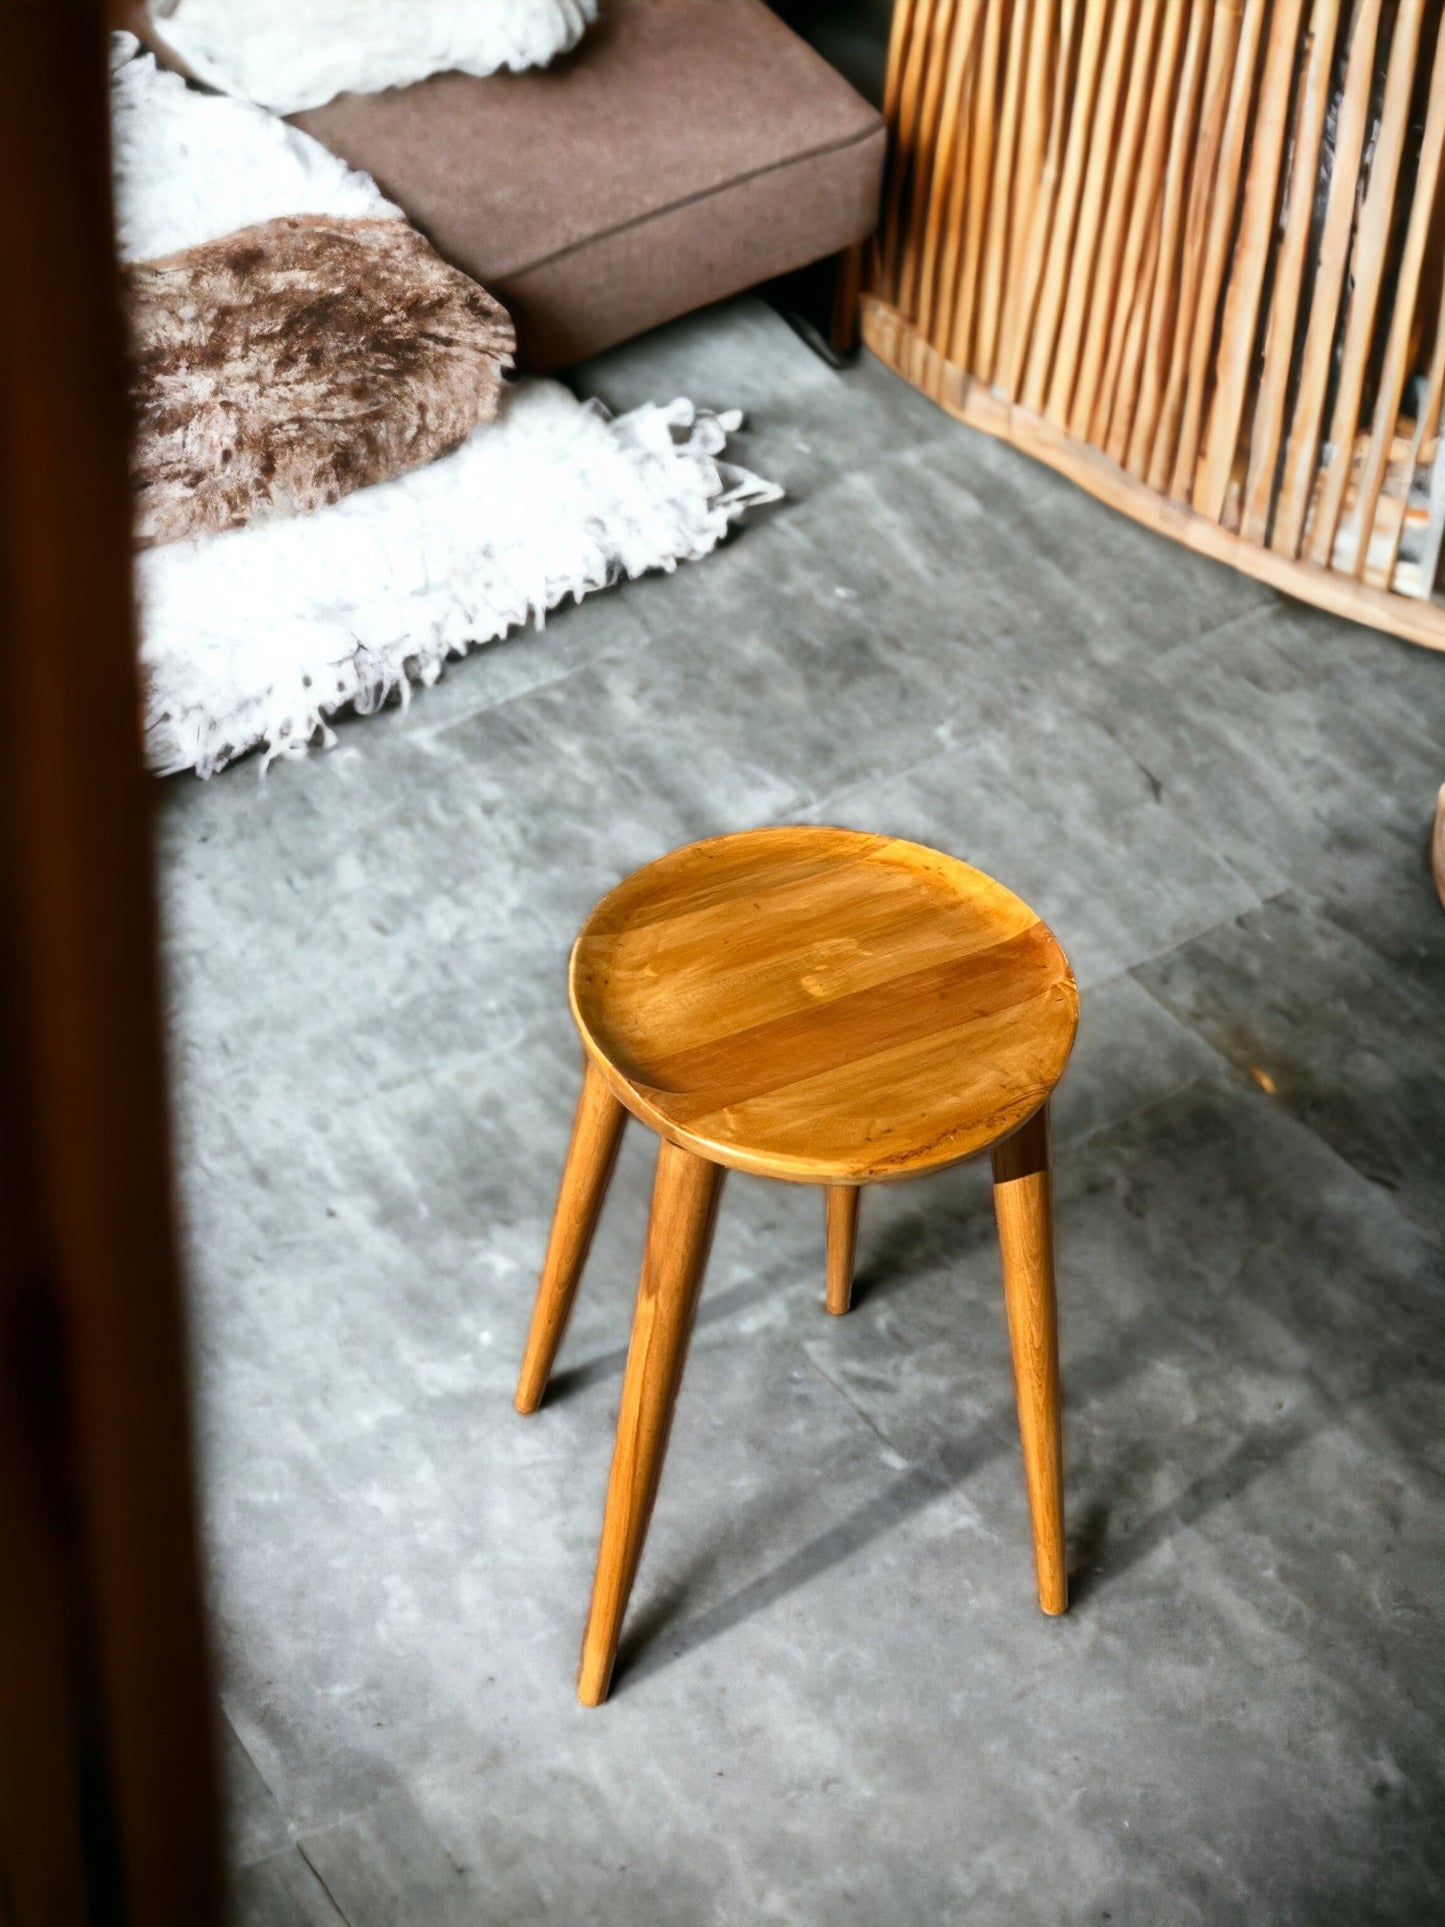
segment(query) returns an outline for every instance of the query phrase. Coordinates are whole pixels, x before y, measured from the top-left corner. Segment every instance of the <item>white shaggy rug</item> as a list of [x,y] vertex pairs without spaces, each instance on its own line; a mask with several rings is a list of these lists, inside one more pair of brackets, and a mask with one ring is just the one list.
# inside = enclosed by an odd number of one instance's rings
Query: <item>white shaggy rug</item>
[[[307,515],[145,550],[137,558],[147,758],[157,771],[211,774],[248,749],[264,744],[267,761],[333,740],[326,720],[348,704],[367,714],[393,694],[436,681],[446,660],[596,588],[707,555],[747,506],[779,499],[781,490],[720,458],[739,416],[709,413],[682,399],[615,418],[553,381],[526,379],[511,384],[498,417],[437,462]],[[289,213],[393,214],[374,186],[296,130],[242,101],[199,94],[156,66],[128,36],[115,36],[112,83],[119,237],[124,258],[140,259],[194,245],[250,223]]]

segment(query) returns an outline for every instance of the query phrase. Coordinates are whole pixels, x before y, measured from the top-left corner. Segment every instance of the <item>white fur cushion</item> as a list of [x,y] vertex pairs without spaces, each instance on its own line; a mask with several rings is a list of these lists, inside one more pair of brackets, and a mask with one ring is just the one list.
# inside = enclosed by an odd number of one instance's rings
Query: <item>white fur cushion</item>
[[250,103],[203,93],[165,69],[127,33],[111,36],[111,118],[118,242],[122,261],[135,262],[183,251],[245,227],[302,211],[351,219],[402,215],[366,174],[352,170],[311,137]]
[[435,73],[455,69],[476,75],[543,65],[575,44],[596,13],[598,0],[149,0],[151,17],[160,36],[200,80],[285,115],[320,105],[342,92],[370,93],[413,83]]

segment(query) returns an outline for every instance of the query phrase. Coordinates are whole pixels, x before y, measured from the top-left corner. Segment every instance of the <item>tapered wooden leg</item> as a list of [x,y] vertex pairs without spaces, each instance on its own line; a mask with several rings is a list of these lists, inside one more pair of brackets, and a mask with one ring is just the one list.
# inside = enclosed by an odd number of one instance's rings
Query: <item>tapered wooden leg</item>
[[584,1639],[577,1695],[585,1705],[597,1705],[607,1696],[623,1619],[654,1503],[707,1256],[723,1173],[722,1169],[664,1140],[660,1147],[654,1194],[623,1391],[589,1620]]
[[1046,1614],[1061,1614],[1067,1606],[1062,1484],[1061,1409],[1056,1312],[1048,1106],[993,1152],[994,1193],[1027,1488],[1032,1518],[1039,1601]]
[[617,1153],[627,1113],[589,1059],[579,1101],[514,1402],[519,1413],[532,1414],[539,1405],[566,1328]]
[[827,1310],[834,1315],[845,1315],[850,1310],[853,1282],[860,1187],[848,1185],[830,1185],[826,1195],[827,1245]]

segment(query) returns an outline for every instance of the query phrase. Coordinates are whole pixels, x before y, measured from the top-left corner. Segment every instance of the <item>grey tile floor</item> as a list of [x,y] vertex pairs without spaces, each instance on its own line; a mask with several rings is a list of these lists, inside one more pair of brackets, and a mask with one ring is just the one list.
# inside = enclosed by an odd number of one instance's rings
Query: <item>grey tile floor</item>
[[[1341,1923],[1445,1918],[1441,1554],[1445,1554],[1444,919],[1426,877],[1426,824],[1445,765],[1445,661],[1290,603],[1121,521],[1016,454],[955,426],[868,358],[837,375],[766,310],[747,301],[682,324],[582,371],[615,404],[680,392],[750,411],[742,455],[791,491],[708,563],[596,598],[459,665],[407,710],[343,724],[334,754],[163,788],[160,827],[212,1597],[232,1789],[232,1848],[240,1926],[511,1923]],[[1055,924],[1085,989],[1080,1045],[1058,1102],[1059,1229],[1074,1611],[1059,1622],[1036,1613],[986,1178],[976,1168],[866,1198],[855,1314],[822,1314],[821,1205],[808,1191],[730,1178],[671,1454],[611,1704],[586,1713],[572,1695],[651,1174],[645,1133],[629,1137],[553,1398],[527,1422],[509,1400],[580,1068],[563,992],[569,937],[596,896],[637,863],[695,836],[782,819],[822,819],[931,840],[1009,881]]]

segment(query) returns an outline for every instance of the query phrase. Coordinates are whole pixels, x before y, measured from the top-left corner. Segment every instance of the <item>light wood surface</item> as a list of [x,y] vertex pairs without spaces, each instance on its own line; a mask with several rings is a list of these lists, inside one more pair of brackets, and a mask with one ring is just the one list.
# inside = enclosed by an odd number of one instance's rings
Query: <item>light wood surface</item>
[[1281,467],[1279,493],[1270,534],[1270,545],[1282,553],[1298,556],[1318,468],[1324,431],[1324,410],[1338,327],[1338,316],[1356,210],[1357,186],[1367,130],[1381,0],[1359,0],[1353,15],[1354,30],[1343,94],[1336,104],[1332,163],[1327,207],[1310,297],[1306,338],[1297,358],[1297,388],[1292,422]]
[[1352,459],[1367,368],[1375,347],[1377,311],[1382,296],[1387,254],[1396,217],[1396,188],[1409,130],[1409,109],[1416,76],[1416,62],[1425,0],[1401,0],[1391,40],[1385,93],[1378,130],[1370,153],[1365,194],[1357,219],[1348,280],[1351,291],[1345,336],[1336,371],[1335,401],[1329,437],[1332,454],[1323,472],[1308,536],[1308,558],[1323,567],[1331,562]]
[[[888,115],[898,146],[870,288],[870,346],[960,416],[1029,449],[1140,520],[1313,602],[1438,648],[1445,602],[1435,583],[1442,532],[1441,398],[1445,375],[1445,281],[1440,268],[1445,20],[1432,0],[968,0],[968,46],[950,39],[946,67],[935,71],[942,23],[960,18],[959,0],[913,0],[895,19]],[[917,272],[915,195],[927,191],[924,273]]]
[[[1417,187],[1398,271],[1398,292],[1379,378],[1373,426],[1353,519],[1353,573],[1364,578],[1377,511],[1408,369],[1416,305],[1435,211],[1442,151],[1445,142],[1445,35],[1438,38],[1418,167]],[[1416,435],[1430,418],[1428,407],[1420,412]],[[1412,439],[1411,473],[1419,455]],[[1396,534],[1391,545],[1391,561],[1399,538]]]
[[1302,0],[1279,0],[1270,18],[1266,56],[1235,250],[1223,310],[1213,398],[1193,494],[1194,507],[1218,521],[1222,516],[1239,446],[1246,387],[1254,354],[1258,312],[1276,213],[1278,185],[1289,119],[1290,93],[1299,39]]
[[565,1327],[628,1111],[662,1137],[578,1693],[589,1706],[605,1699],[654,1501],[701,1282],[723,1170],[727,1167],[826,1187],[826,1309],[837,1316],[850,1309],[861,1184],[918,1175],[993,1150],[1006,1290],[1043,1607],[1064,1610],[1057,1370],[1046,1110],[1075,1038],[1078,994],[1064,953],[1033,910],[991,878],[952,857],[900,840],[805,824],[747,832],[685,847],[636,872],[597,904],[574,945],[569,986],[588,1062],[515,1402],[522,1413],[537,1409]]
[[[1121,258],[1125,243],[1129,199],[1117,192],[1107,197],[1097,263],[1098,293],[1088,305],[1086,332],[1068,427],[1073,434],[1084,435],[1096,404],[1111,322],[1122,296]],[[1134,173],[1145,129],[1145,115],[1154,78],[1153,51],[1163,0],[1143,0],[1136,41],[1114,163],[1123,179]]]
[[[1060,427],[1068,425],[1093,288],[1092,270],[1099,248],[1107,183],[1114,159],[1114,139],[1093,138],[1089,143],[1073,250],[1075,259],[1086,265],[1086,271],[1069,277],[1044,413]],[[1115,0],[1110,16],[1095,114],[1096,127],[1116,129],[1127,53],[1135,32],[1135,0]]]
[[994,1194],[1027,1489],[1032,1519],[1039,1604],[1045,1613],[1057,1616],[1067,1609],[1062,1477],[1061,1403],[1054,1273],[1053,1226],[1048,1112],[1046,1107],[993,1152]]
[[627,1114],[600,1073],[589,1063],[586,1069],[515,1399],[515,1408],[524,1415],[537,1411],[568,1321],[617,1154]]
[[[1285,226],[1276,264],[1262,370],[1255,403],[1255,426],[1250,445],[1242,532],[1249,541],[1262,545],[1268,540],[1271,506],[1288,401],[1288,383],[1296,345],[1296,323],[1303,290],[1314,207],[1313,193],[1290,192]],[[1331,71],[1340,0],[1314,0],[1309,22],[1305,64],[1294,114],[1296,178],[1313,181],[1317,177],[1320,148],[1329,103]]]
[[634,1581],[655,1498],[707,1256],[723,1174],[721,1168],[665,1140],[660,1144],[651,1216],[643,1260],[590,1612],[583,1645],[577,1695],[585,1705],[599,1705],[609,1688],[625,1608]]
[[[1179,168],[1188,145],[1188,106],[1197,72],[1204,0],[1190,0],[1189,6],[1169,5],[1163,24],[1157,70],[1151,75],[1149,112],[1135,193],[1131,196],[1126,245],[1115,302],[1107,312],[1110,334],[1103,378],[1093,404],[1091,439],[1123,461],[1133,438],[1140,446],[1130,465],[1140,468],[1147,457],[1168,366],[1160,365],[1161,296],[1168,279],[1157,274],[1160,253],[1172,258],[1172,236],[1178,232],[1184,187]],[[1149,431],[1137,427],[1140,389],[1149,397]],[[1171,112],[1177,78],[1180,111]]]
[[910,842],[837,829],[792,825],[719,838],[679,850],[629,877],[597,906],[578,937],[571,964],[572,1007],[585,1047],[623,1104],[652,1128],[701,1155],[756,1174],[809,1183],[886,1181],[934,1170],[973,1156],[1035,1112],[1060,1076],[1077,1028],[1077,992],[1064,953],[1036,913],[1002,885],[962,862]]
[[858,1214],[861,1194],[859,1187],[848,1185],[831,1185],[826,1192],[826,1256],[827,1260],[826,1305],[829,1313],[840,1316],[846,1314],[851,1306],[855,1260]]
[[[1171,113],[1168,87],[1157,89],[1154,104],[1168,132],[1161,177],[1151,192],[1136,197],[1145,229],[1145,258],[1150,267],[1141,288],[1137,315],[1130,318],[1121,372],[1123,381],[1111,399],[1110,432],[1102,444],[1140,480],[1152,462],[1162,477],[1170,442],[1159,433],[1172,371],[1170,353],[1181,297],[1178,261],[1193,144],[1194,116],[1203,76],[1209,17],[1206,0],[1191,0],[1182,52],[1177,101]],[[1171,9],[1177,37],[1183,20],[1184,7]],[[1151,209],[1158,204],[1158,218],[1151,218]]]

